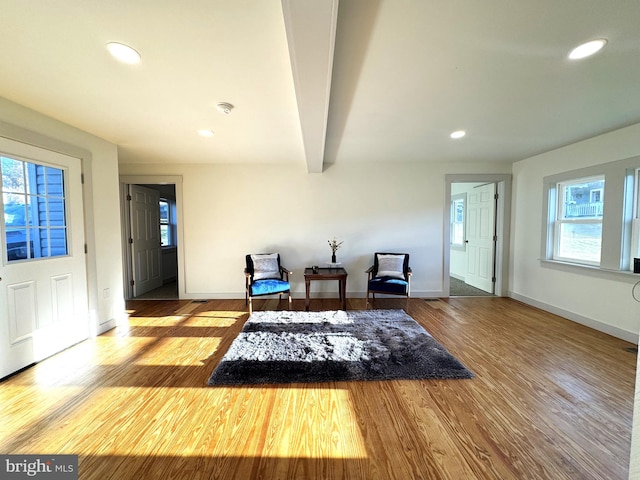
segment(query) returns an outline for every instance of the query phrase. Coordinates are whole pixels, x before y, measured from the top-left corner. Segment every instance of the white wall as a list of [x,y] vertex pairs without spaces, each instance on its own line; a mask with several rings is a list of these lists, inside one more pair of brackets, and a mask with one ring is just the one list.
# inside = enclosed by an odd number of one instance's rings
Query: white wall
[[633,126],[587,140],[515,163],[513,167],[514,206],[513,204],[510,288],[514,297],[628,340],[637,342],[640,325],[640,304],[634,301],[631,294],[632,286],[640,277],[629,275],[593,276],[546,266],[540,262],[543,210],[543,177],[589,166],[630,158],[640,154],[640,124]]
[[[514,192],[511,245],[512,256],[510,264],[512,297],[516,298],[637,343],[640,326],[640,305],[632,299],[631,289],[639,277],[631,275],[612,275],[608,278],[586,275],[544,267],[539,260],[541,247],[543,177],[576,169],[624,159],[640,155],[640,124],[603,135],[518,162],[513,166]],[[636,374],[636,391],[634,403],[634,419],[631,452],[630,479],[640,479],[640,366]]]
[[84,193],[85,197],[85,234],[88,247],[87,266],[89,297],[89,305],[94,331],[98,333],[113,327],[118,318],[124,315],[124,306],[122,281],[119,204],[117,157],[117,146],[87,133],[1,98],[0,99],[0,135],[15,140],[82,158],[82,166],[85,177]]
[[[444,173],[509,173],[510,166],[484,165],[460,165],[453,168],[443,164],[395,163],[368,165],[332,165],[321,174],[307,174],[304,164],[297,167],[282,165],[120,165],[120,175],[181,175],[183,184],[182,227],[184,232],[185,298],[244,298],[244,256],[248,253],[278,251],[285,265],[294,272],[292,288],[296,297],[304,297],[303,267],[330,262],[331,251],[327,242],[334,237],[345,242],[336,255],[349,273],[346,292],[350,296],[364,296],[366,289],[366,268],[371,264],[374,251],[409,252],[412,270],[412,295],[417,296],[438,296],[443,294],[443,226],[448,226],[449,219],[444,217]],[[314,295],[335,295],[337,286],[327,282],[315,282],[312,286]]]

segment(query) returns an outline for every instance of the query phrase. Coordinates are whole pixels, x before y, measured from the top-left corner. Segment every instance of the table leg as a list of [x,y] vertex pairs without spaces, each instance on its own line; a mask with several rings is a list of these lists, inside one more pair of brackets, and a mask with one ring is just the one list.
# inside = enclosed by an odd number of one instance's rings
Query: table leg
[[346,279],[342,279],[340,282],[340,287],[341,297],[343,309],[344,310],[346,311],[347,307],[346,306]]
[[305,308],[306,311],[309,311],[310,301],[310,280],[305,280],[306,299]]

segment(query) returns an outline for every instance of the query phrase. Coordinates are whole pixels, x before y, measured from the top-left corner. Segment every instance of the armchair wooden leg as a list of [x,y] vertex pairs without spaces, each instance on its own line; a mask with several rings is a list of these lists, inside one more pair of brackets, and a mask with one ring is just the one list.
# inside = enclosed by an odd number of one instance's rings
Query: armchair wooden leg
[[288,295],[288,300],[289,310],[291,310],[292,306],[292,298],[290,292]]
[[251,316],[252,312],[252,297],[249,296],[248,298],[249,308],[249,313]]

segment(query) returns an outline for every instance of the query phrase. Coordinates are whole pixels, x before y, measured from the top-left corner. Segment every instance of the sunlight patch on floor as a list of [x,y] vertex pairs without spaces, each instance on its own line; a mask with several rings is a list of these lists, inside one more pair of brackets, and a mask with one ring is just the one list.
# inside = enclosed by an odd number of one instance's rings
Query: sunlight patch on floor
[[[163,338],[154,342],[153,346],[143,355],[136,358],[134,362],[136,365],[155,366],[196,366],[201,367],[204,361],[218,350],[221,341],[221,337],[211,337],[207,339],[176,336]],[[166,352],[166,355],[159,355],[158,350]]]
[[[58,413],[55,430],[41,430],[48,423],[46,409],[42,413],[41,425],[18,425],[25,434],[31,434],[33,440],[30,446],[33,452],[51,445],[51,434],[58,439],[57,453],[109,456],[181,456],[289,458],[367,458],[367,452],[356,417],[350,406],[350,395],[348,391],[337,389],[314,389],[281,388],[271,392],[277,396],[263,395],[254,388],[178,388],[106,387],[96,389],[74,402],[74,408]],[[83,396],[77,388],[59,390],[54,402],[45,402],[55,409],[55,404],[62,405],[76,395]],[[91,417],[91,428],[83,429],[77,428]],[[94,431],[111,432],[107,436],[95,437]],[[236,435],[240,432],[253,431],[252,435]],[[265,423],[266,412],[272,413]],[[38,429],[30,433],[29,428]]]

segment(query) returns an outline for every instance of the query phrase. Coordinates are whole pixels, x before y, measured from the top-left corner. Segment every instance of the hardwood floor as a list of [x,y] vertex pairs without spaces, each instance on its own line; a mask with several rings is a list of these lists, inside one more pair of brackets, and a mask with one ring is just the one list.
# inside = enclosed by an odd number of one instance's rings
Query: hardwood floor
[[[208,377],[248,317],[243,300],[198,302],[182,301],[131,301],[129,324],[78,345],[0,383],[0,453],[79,454],[81,479],[454,479],[627,479],[628,471],[636,359],[628,343],[505,298],[486,297],[428,301],[412,298],[408,312],[477,376],[471,380],[353,382],[213,388],[205,385]],[[338,309],[338,300],[313,299],[311,310]],[[377,308],[403,308],[404,299],[377,300]],[[255,300],[254,309],[277,309],[277,300]],[[365,299],[349,299],[349,309],[363,309]],[[304,300],[294,300],[294,309],[304,310]]]

